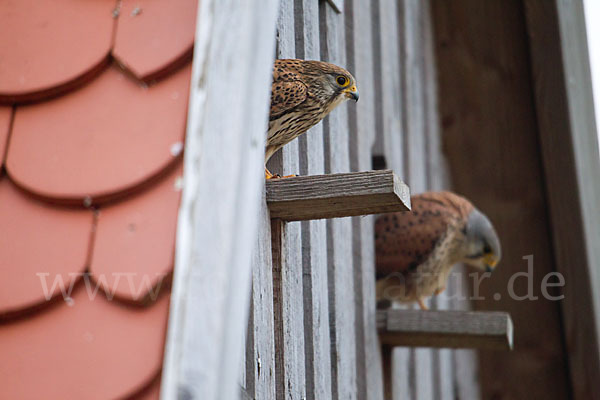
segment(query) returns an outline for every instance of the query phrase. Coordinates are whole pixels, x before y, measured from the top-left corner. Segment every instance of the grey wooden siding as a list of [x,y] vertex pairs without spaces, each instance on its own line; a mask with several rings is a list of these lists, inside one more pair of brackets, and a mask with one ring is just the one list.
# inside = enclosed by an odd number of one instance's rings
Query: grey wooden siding
[[[337,0],[341,14],[328,1],[306,0],[283,0],[280,7],[277,29],[277,58],[321,59],[344,66],[357,77],[361,97],[359,103],[344,105],[298,140],[286,146],[270,162],[271,171],[284,174],[314,174],[371,170],[373,156],[382,157],[411,188],[413,193],[450,187],[440,145],[435,62],[429,1],[409,0]],[[260,234],[253,262],[252,297],[247,343],[245,376],[240,380],[248,397],[258,399],[383,399],[385,392],[375,322],[373,216],[286,223],[270,222],[264,200]],[[472,352],[420,349],[395,349],[393,357],[394,399],[454,399],[456,394],[478,395],[477,382],[473,377],[475,361]],[[449,299],[459,288],[450,286],[448,293],[431,302],[431,308],[465,308],[464,304]],[[275,243],[282,243],[282,253],[273,255],[282,268],[275,266],[271,254],[271,234]]]

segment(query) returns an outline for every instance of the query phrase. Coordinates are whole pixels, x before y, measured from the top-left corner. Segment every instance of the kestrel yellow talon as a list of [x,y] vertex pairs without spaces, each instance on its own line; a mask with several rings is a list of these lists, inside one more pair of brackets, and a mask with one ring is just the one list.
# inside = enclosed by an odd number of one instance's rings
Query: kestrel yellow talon
[[265,166],[265,178],[266,180],[271,179],[279,178],[279,175],[275,174],[272,174]]
[[377,301],[384,300],[386,291],[395,293],[394,301],[407,303],[418,302],[421,309],[425,309],[424,298],[442,293],[445,289],[447,280],[453,265],[461,262],[482,270],[492,269],[501,258],[501,249],[498,237],[489,219],[472,205],[467,199],[450,192],[429,192],[411,197],[412,211],[387,214],[378,217],[375,223]]
[[298,175],[291,175],[281,176],[278,174],[272,174],[265,166],[265,178],[266,180],[273,179],[279,179],[295,177]]

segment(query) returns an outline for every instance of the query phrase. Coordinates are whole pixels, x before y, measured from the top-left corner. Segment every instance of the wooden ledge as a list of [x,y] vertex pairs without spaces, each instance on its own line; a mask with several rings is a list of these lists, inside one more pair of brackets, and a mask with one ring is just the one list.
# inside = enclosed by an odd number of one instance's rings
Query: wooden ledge
[[393,346],[450,348],[470,348],[504,350],[512,350],[513,344],[513,325],[509,313],[500,312],[435,311],[404,310],[389,309],[377,311],[377,325],[381,344]]
[[292,221],[344,217],[410,210],[410,195],[409,188],[390,170],[379,170],[373,171],[296,177],[281,179],[266,180],[266,199],[270,212],[271,219],[277,218],[287,221]]

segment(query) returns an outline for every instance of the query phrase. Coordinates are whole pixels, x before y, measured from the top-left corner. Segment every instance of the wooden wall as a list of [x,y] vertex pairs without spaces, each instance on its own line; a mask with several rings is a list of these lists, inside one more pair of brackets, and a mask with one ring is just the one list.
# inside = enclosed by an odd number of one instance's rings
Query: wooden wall
[[[328,2],[311,0],[283,0],[280,7],[277,34],[277,56],[325,60],[344,66],[356,76],[360,93],[360,102],[341,106],[304,136],[283,148],[269,163],[271,171],[286,174],[314,174],[370,170],[374,155],[408,183],[414,193],[448,187],[447,174],[440,147],[433,35],[429,1],[411,0],[337,0],[342,12],[338,13]],[[244,373],[241,380],[245,395],[257,399],[384,399],[383,375],[375,322],[373,216],[280,224],[269,220],[268,211],[264,205],[258,247],[253,259],[253,284]],[[394,399],[454,399],[457,392],[466,399],[478,398],[474,358],[471,352],[419,349],[396,349],[394,355],[393,385]],[[463,308],[466,304],[453,301],[447,294],[432,302],[432,308]],[[272,255],[272,245],[283,250]],[[450,294],[459,288],[449,288]]]
[[[503,246],[503,258],[497,270],[481,286],[481,293],[486,299],[475,303],[477,309],[509,311],[515,321],[514,352],[481,352],[480,357],[480,372],[483,397],[503,399],[570,399],[570,386],[567,361],[562,332],[560,302],[544,300],[539,290],[545,274],[556,270],[546,196],[546,191],[563,191],[562,187],[546,187],[539,138],[529,52],[526,19],[522,2],[517,0],[460,0],[449,2],[433,2],[440,89],[440,108],[443,125],[443,146],[449,161],[451,177],[457,191],[469,197],[494,222]],[[515,301],[509,297],[507,290],[511,275],[527,270],[527,261],[522,258],[533,254],[533,295],[540,297],[536,300]],[[515,281],[515,293],[522,295],[527,292],[527,280],[521,277]],[[495,301],[494,294],[502,297]]]

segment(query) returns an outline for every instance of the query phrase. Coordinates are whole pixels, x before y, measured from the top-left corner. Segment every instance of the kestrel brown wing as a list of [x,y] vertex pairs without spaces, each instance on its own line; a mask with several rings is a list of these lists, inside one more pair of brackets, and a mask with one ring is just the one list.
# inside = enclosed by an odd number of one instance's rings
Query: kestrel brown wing
[[277,66],[274,70],[271,97],[270,120],[276,119],[300,104],[306,100],[308,91],[306,86],[301,80],[300,76],[294,71],[288,70],[282,65]]
[[411,272],[428,258],[441,238],[445,235],[450,224],[461,223],[464,219],[458,209],[446,201],[430,194],[413,196],[411,200],[412,208],[410,212],[391,213],[380,216],[375,223],[376,243],[376,269],[377,277],[381,278],[395,272],[402,273]]

